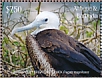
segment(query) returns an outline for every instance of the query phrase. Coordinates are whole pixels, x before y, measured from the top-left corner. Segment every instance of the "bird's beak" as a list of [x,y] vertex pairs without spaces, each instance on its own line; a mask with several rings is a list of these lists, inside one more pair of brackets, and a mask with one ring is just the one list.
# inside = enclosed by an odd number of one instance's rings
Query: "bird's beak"
[[40,24],[37,20],[34,20],[33,22],[27,25],[22,27],[14,28],[11,33],[11,35],[12,37],[15,33],[24,31],[29,30],[35,27],[37,28],[41,25]]

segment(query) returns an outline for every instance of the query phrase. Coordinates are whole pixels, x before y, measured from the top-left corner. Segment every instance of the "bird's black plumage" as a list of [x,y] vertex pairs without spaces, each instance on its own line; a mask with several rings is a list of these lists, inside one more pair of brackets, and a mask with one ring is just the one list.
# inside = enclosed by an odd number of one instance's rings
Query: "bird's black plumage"
[[[28,44],[27,46],[28,52],[29,52],[34,49],[31,49],[36,46],[30,47],[31,46],[30,44],[32,44],[33,44],[32,41],[35,40],[38,44],[38,45],[41,49],[39,50],[42,50],[45,55],[44,56],[42,59],[48,59],[48,61],[47,61],[52,67],[53,68],[57,71],[73,71],[74,73],[70,75],[71,74],[60,73],[59,76],[100,76],[100,58],[93,52],[88,48],[81,43],[77,41],[71,37],[70,37],[62,32],[58,30],[52,29],[50,29],[46,30],[39,32],[36,36],[32,37],[31,35],[26,38],[26,44]],[[42,70],[44,69],[40,69],[38,65],[34,64],[36,62],[37,62],[41,65],[42,63],[37,60],[33,63],[33,64],[35,68],[36,67],[38,67],[38,69]],[[86,71],[90,73],[82,73],[76,74],[75,71]],[[29,53],[30,56],[31,56],[31,59],[33,56],[33,54]],[[33,59],[38,59],[36,58],[38,57],[35,57],[32,59],[31,60],[34,61]],[[31,42],[29,43],[29,40],[31,40]],[[36,51],[32,52],[34,53]],[[48,58],[45,58],[46,57]]]

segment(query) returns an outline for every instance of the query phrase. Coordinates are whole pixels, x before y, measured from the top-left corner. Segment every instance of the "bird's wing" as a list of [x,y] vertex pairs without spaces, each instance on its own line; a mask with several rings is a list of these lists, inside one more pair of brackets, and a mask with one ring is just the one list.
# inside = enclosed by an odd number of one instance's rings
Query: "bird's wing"
[[77,43],[77,44],[80,49],[80,53],[83,54],[87,59],[88,57],[88,61],[89,60],[93,63],[94,67],[95,65],[97,69],[98,68],[100,71],[100,67],[101,61],[99,57],[89,49],[87,47],[80,43]]
[[100,72],[99,70],[100,64],[99,66],[100,60],[90,49],[89,49],[82,44],[70,37],[66,35],[62,32],[58,30],[46,30],[42,32],[41,31],[38,35],[37,33],[36,39],[41,47],[44,51],[45,52],[50,54],[56,58],[57,59],[56,57],[59,57],[64,59],[70,62],[71,63],[78,65],[80,66],[78,67],[77,65],[77,68],[79,68],[83,70],[84,69],[89,70],[87,69],[92,69],[93,71]]

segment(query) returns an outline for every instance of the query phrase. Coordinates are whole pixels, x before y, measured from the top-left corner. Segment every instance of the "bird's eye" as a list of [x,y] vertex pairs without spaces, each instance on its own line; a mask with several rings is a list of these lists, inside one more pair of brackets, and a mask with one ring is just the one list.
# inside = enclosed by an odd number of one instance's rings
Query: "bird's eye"
[[48,18],[47,18],[43,21],[47,22],[48,20]]

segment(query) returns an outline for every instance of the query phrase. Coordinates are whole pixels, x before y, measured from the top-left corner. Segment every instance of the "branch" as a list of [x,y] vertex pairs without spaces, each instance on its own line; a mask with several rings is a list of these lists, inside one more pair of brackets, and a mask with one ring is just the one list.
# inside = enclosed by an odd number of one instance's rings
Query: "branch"
[[16,65],[6,62],[8,61],[3,60],[1,61],[6,63],[6,64],[16,68],[20,68],[21,67]]
[[96,38],[96,35],[95,37],[83,39],[84,40],[80,40],[80,42],[83,42],[85,44],[90,44],[88,43],[95,39],[97,39],[98,37],[100,37],[100,35],[97,35],[97,37],[97,38]]
[[41,2],[39,2],[38,9],[38,15],[40,12]]

